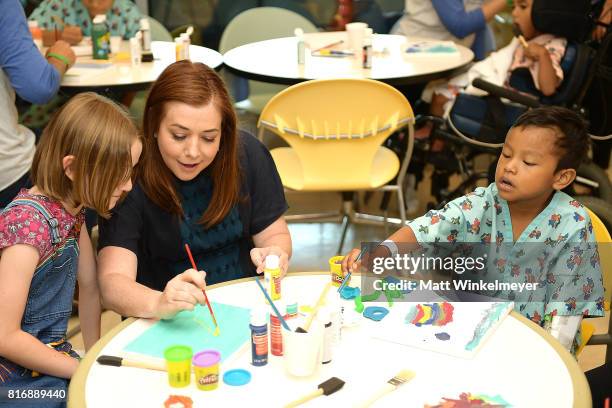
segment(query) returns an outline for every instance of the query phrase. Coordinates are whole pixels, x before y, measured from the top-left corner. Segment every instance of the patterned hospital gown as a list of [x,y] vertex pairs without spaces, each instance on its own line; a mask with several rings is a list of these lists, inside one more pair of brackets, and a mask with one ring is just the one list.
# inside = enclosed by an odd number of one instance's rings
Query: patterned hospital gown
[[[409,223],[419,243],[460,243],[491,243],[486,272],[505,282],[523,282],[538,283],[537,289],[518,292],[498,292],[494,295],[514,301],[516,310],[544,328],[554,315],[566,315],[603,316],[604,292],[598,253],[589,216],[581,204],[563,192],[555,192],[549,204],[524,230],[517,241],[513,242],[512,225],[507,202],[499,196],[496,185],[492,184],[485,188],[481,187],[469,194],[452,201],[441,210],[431,211]],[[574,348],[580,344],[580,334],[577,334]]]
[[[91,36],[91,30],[92,22],[87,10],[80,0],[43,0],[27,19],[37,21],[39,25],[42,29],[54,29],[56,23],[53,16],[60,17],[63,22],[67,25],[80,26],[84,36]],[[110,10],[106,13],[107,23],[112,36],[121,36],[125,39],[129,39],[136,35],[140,28],[140,24],[141,14],[136,5],[132,2],[128,0],[114,0],[113,5]]]

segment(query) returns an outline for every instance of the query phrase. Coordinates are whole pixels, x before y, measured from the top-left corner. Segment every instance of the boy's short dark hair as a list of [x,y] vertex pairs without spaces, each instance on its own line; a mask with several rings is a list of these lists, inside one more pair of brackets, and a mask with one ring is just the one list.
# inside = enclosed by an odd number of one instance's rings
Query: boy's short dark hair
[[564,169],[577,169],[580,165],[587,157],[590,145],[590,139],[587,129],[587,125],[581,116],[569,109],[555,106],[547,106],[529,110],[518,118],[512,127],[531,127],[548,128],[554,130],[557,136],[556,146],[559,150],[559,160],[555,172]]

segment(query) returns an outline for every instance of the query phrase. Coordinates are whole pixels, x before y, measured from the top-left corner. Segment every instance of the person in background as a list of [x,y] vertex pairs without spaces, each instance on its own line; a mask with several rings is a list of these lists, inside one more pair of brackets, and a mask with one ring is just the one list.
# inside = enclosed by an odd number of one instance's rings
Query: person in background
[[21,188],[30,186],[29,172],[35,148],[35,136],[32,131],[18,123],[18,114],[15,104],[15,93],[22,99],[32,103],[44,103],[50,100],[58,91],[62,77],[70,66],[74,64],[75,56],[68,43],[64,41],[58,41],[47,51],[46,56],[42,55],[33,42],[22,7],[18,0],[0,0],[0,82],[0,208],[5,207]]
[[[57,27],[62,33],[62,39],[73,45],[78,44],[84,36],[91,36],[92,19],[97,15],[102,14],[106,15],[106,19],[111,36],[120,36],[125,40],[134,37],[140,28],[141,13],[133,2],[126,0],[44,0],[27,19],[37,21],[42,30],[52,30]],[[48,123],[51,114],[67,101],[67,96],[60,95],[43,105],[34,105],[30,107],[20,117],[22,124],[34,129],[42,129]],[[128,107],[131,102],[134,92],[120,93],[110,90],[104,94],[114,100],[119,101]]]
[[[52,30],[57,27],[63,29],[62,38],[73,45],[81,41],[83,36],[91,36],[92,21],[95,16],[101,14],[105,15],[111,36],[120,36],[126,40],[136,35],[140,28],[140,20],[142,16],[136,5],[128,0],[44,0],[27,19],[37,21],[40,27],[45,30]],[[59,21],[63,22],[63,27],[60,27]]]
[[[145,141],[143,158],[136,171],[135,187],[114,211],[112,218],[100,222],[100,235],[98,245],[99,277],[103,301],[106,306],[124,316],[170,318],[182,310],[190,310],[205,301],[201,291],[206,285],[262,274],[266,255],[278,255],[283,276],[287,270],[292,247],[290,234],[283,216],[288,207],[279,175],[269,152],[263,144],[250,134],[238,130],[236,115],[230,98],[222,80],[212,69],[203,64],[182,60],[167,67],[153,85],[147,98],[143,127]],[[184,245],[189,244],[197,265],[204,270],[205,274],[192,269]]]
[[[17,196],[0,214],[0,363],[0,386],[5,389],[63,391],[79,364],[78,356],[66,338],[76,282],[79,289],[79,318],[85,347],[88,351],[100,336],[101,307],[94,254],[89,235],[84,227],[84,207],[95,209],[102,217],[107,217],[117,202],[131,187],[132,168],[138,161],[142,147],[138,131],[124,110],[108,99],[93,93],[84,93],[74,97],[58,111],[44,131],[35,153],[31,171],[33,188],[21,190]],[[16,405],[23,407],[65,407],[65,398],[54,401],[38,399],[22,400]]]
[[496,48],[487,24],[496,14],[504,10],[507,6],[507,0],[488,0],[484,2],[480,0],[406,0],[405,13],[392,28],[391,33],[404,35],[408,37],[418,37],[436,40],[450,40],[471,48],[475,55],[475,60],[480,60],[486,57],[489,52]]

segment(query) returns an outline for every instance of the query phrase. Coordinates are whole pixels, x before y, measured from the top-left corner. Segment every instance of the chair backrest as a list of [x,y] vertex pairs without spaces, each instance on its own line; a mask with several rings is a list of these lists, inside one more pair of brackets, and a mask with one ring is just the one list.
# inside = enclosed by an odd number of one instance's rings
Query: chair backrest
[[592,223],[594,236],[598,244],[601,268],[603,277],[605,292],[605,301],[609,303],[611,299],[612,293],[612,239],[610,234],[605,225],[597,215],[587,208],[588,213]]
[[[405,97],[393,87],[378,81],[363,79],[332,79],[309,81],[292,86],[284,90],[271,99],[262,111],[258,123],[261,135],[263,129],[269,129],[285,140],[295,152],[302,170],[303,190],[332,189],[340,184],[345,190],[379,187],[367,184],[371,180],[373,161],[380,146],[389,135],[399,128],[413,125],[414,116],[411,106]],[[412,149],[410,145],[402,164],[403,171]]]
[[148,16],[150,26],[151,34],[151,39],[154,41],[173,41],[172,35],[170,33],[161,23],[152,17]]
[[[226,27],[220,39],[219,50],[222,54],[233,48],[249,43],[283,37],[293,36],[295,28],[302,28],[305,33],[316,32],[317,28],[313,23],[301,15],[286,9],[275,7],[258,7],[244,11],[232,19]],[[248,81],[248,87],[250,94],[276,94],[285,87],[256,81]],[[234,77],[228,73],[224,72],[224,77],[227,82],[235,81]],[[234,96],[239,100],[246,96],[243,91]],[[229,85],[240,90],[240,85],[233,85]]]
[[219,46],[219,52],[224,53],[233,48],[249,43],[271,39],[284,37],[293,36],[295,28],[302,28],[306,33],[318,31],[316,26],[304,17],[292,11],[276,7],[259,7],[244,11],[232,19],[223,32]]

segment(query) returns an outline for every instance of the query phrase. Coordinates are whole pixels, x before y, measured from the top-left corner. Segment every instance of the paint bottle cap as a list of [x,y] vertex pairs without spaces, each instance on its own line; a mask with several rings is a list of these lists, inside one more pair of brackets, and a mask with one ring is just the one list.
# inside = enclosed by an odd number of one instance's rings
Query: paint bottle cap
[[297,38],[298,36],[298,39],[302,40],[303,38],[304,33],[303,29],[298,27],[299,28],[295,28],[294,33]]
[[280,259],[278,255],[267,255],[265,259],[265,268],[268,269],[278,269],[280,264]]
[[250,317],[250,324],[254,326],[259,326],[266,325],[268,320],[268,312],[266,307],[260,306],[251,310]]
[[249,371],[242,369],[233,369],[226,372],[223,376],[223,381],[227,384],[233,386],[241,386],[247,384],[251,381],[251,374]]
[[92,22],[94,23],[92,24],[98,24],[105,23],[106,21],[106,15],[102,14],[100,14],[95,16]]
[[150,28],[150,26],[148,18],[141,18],[140,21],[140,29],[145,30],[149,30]]

